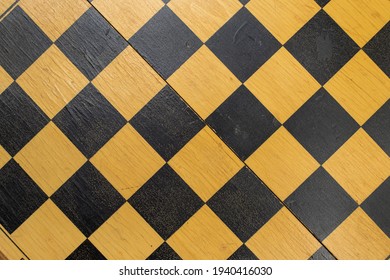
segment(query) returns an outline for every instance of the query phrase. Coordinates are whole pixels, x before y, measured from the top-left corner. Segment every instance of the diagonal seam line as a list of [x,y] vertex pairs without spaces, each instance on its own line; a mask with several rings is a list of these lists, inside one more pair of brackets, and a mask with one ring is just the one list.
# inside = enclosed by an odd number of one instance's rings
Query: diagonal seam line
[[[29,261],[30,259],[26,253],[19,247],[7,233],[0,227],[0,231],[4,233],[4,234],[12,243],[13,244],[14,244],[19,251],[26,256]],[[1,250],[0,253],[1,255]],[[6,254],[5,256],[7,257]]]
[[6,10],[3,14],[0,15],[0,20],[2,20],[5,16],[7,14],[17,5],[20,0],[15,0],[17,1],[13,1],[15,2],[8,8]]

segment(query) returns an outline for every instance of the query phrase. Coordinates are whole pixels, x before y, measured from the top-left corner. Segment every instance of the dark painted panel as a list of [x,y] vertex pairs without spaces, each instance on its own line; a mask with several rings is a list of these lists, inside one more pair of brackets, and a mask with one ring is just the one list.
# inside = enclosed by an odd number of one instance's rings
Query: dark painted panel
[[148,260],[181,260],[180,256],[166,243],[164,242],[161,246],[154,251],[147,259]]
[[217,133],[238,155],[243,161],[250,155],[274,133],[280,126],[280,124],[274,117],[245,86],[241,86],[208,117],[206,121]]
[[82,243],[71,255],[67,257],[67,260],[104,260],[106,259],[96,247],[87,239],[87,240]]
[[83,166],[59,189],[55,193],[51,198],[54,202],[79,229],[85,236],[89,236],[99,227],[115,212],[125,203],[125,200],[98,171],[91,163],[88,162]]
[[206,203],[221,219],[244,243],[265,224],[282,206],[278,199],[274,195],[249,169],[243,168],[223,187]]
[[310,260],[335,260],[335,258],[325,247],[321,246],[309,259]]
[[245,245],[242,245],[239,249],[228,258],[228,260],[258,260],[258,259],[254,253],[248,249],[249,248]]
[[235,15],[205,43],[216,55],[236,76],[242,83],[246,80],[262,65],[282,46],[265,27],[245,8],[243,8]]
[[46,195],[15,161],[12,158],[0,171],[0,223],[10,234],[14,231],[25,221],[46,201],[47,197]]
[[325,89],[321,88],[318,92],[307,101],[284,125],[289,131],[311,154],[318,162],[323,163],[356,132],[359,126],[356,122],[337,102]]
[[89,84],[61,111],[54,117],[53,121],[75,145],[87,158],[91,157],[115,134],[126,124],[126,120],[105,98],[92,84]]
[[180,67],[202,44],[202,43],[190,29],[165,5],[161,10],[138,31],[129,41],[132,46],[152,65],[154,69],[162,75],[166,79]]
[[13,156],[45,126],[49,122],[49,118],[44,113],[24,91],[15,83],[14,83],[0,95],[0,144]]

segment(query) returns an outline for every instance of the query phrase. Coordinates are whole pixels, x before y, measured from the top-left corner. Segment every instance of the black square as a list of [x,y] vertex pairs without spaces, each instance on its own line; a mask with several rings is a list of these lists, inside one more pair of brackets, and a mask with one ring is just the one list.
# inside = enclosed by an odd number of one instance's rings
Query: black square
[[243,161],[250,155],[262,144],[280,127],[280,123],[276,119],[245,86],[241,86],[205,120],[216,132],[238,155]]
[[258,259],[254,253],[244,244],[239,248],[238,248],[236,252],[231,255],[228,259],[229,260],[258,260]]
[[70,255],[65,259],[67,260],[106,260],[106,259],[98,249],[87,239]]
[[87,162],[60,188],[54,194],[51,198],[56,205],[60,208],[85,236],[89,236],[100,226],[117,210],[125,203],[125,200],[99,172],[91,163]]
[[6,89],[0,96],[0,144],[13,156],[45,126],[49,122],[49,118],[45,114],[23,90],[15,83],[14,83]]
[[128,44],[120,35],[94,8],[89,8],[56,42],[56,44],[61,50],[78,68],[90,81],[99,74]]
[[152,146],[167,162],[172,157],[191,139],[204,127],[203,123],[198,117],[169,86],[167,86],[159,92],[130,122],[136,129]]
[[280,202],[268,188],[247,168],[243,168],[206,203],[230,229],[244,242],[245,242],[265,224],[282,206]]
[[246,4],[249,3],[250,0],[239,0],[244,6]]
[[235,75],[241,82],[245,81],[279,49],[281,45],[265,27],[244,7],[236,14],[221,28],[205,43],[213,52]]
[[51,46],[52,42],[18,5],[13,11],[0,22],[0,64],[10,75],[15,81],[43,52]]
[[361,206],[363,209],[370,217],[382,230],[390,239],[390,177],[388,177],[367,199],[363,202]]
[[311,260],[336,260],[334,256],[323,246],[322,246],[308,259]]
[[323,85],[351,59],[357,52],[360,48],[337,24],[333,19],[321,9],[315,16],[292,37],[285,45],[288,50],[308,71],[319,83]]
[[129,199],[130,203],[151,226],[166,240],[190,218],[204,203],[169,165],[165,165]]
[[193,54],[199,49],[202,44],[201,40],[165,5],[161,10],[140,29],[129,41],[132,46],[151,64],[153,68],[157,71],[166,79],[172,74]]
[[61,111],[54,117],[53,121],[75,145],[87,158],[91,158],[108,140],[126,124],[126,121],[123,117],[104,97],[92,84],[90,84],[85,88]]
[[321,88],[318,92],[309,99],[284,125],[290,132],[311,154],[319,163],[323,163],[356,132],[359,126],[356,122],[333,98],[325,89]]
[[322,7],[323,7],[329,2],[331,1],[329,0],[315,0],[317,4],[321,6]]
[[168,244],[164,242],[161,246],[154,251],[147,259],[148,260],[181,260],[181,258]]
[[364,130],[371,136],[382,149],[386,152],[389,157],[390,155],[390,99],[363,125]]
[[313,232],[316,237],[322,241],[356,209],[358,205],[334,179],[321,167],[317,171],[312,174],[304,183],[285,200],[286,204],[291,210],[310,231]]
[[388,77],[390,76],[390,21],[363,47],[364,52],[368,54],[373,61],[377,64]]
[[0,169],[0,224],[11,234],[25,221],[47,200],[47,196],[14,160],[12,158],[4,167]]

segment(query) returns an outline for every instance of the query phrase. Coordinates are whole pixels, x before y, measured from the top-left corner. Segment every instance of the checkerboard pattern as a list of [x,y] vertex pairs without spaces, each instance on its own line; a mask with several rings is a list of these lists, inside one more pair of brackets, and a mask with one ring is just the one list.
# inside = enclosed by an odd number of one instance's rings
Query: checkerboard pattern
[[22,0],[0,2],[0,250],[6,258],[23,259],[385,259],[390,256],[390,1],[386,0],[87,0]]

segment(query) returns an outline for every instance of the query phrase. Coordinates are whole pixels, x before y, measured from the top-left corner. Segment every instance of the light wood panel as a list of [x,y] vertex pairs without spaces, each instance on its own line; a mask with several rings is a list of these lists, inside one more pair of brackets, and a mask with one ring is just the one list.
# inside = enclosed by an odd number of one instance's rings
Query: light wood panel
[[281,200],[284,200],[297,188],[319,167],[319,163],[314,159],[284,127],[282,127],[277,131],[246,160],[247,165],[254,171]]
[[291,213],[287,208],[284,207],[256,233],[246,243],[247,247],[261,259],[266,260],[299,259],[307,259],[317,251],[322,246],[313,236]]
[[42,189],[49,197],[75,172],[86,162],[86,158],[81,153],[63,133],[56,127],[54,123],[51,122],[39,132],[14,158],[28,174]]
[[90,6],[87,1],[81,0],[64,0],[60,1],[54,0],[21,0],[20,5],[28,14],[33,20],[46,34],[53,42],[59,38]]
[[48,200],[25,222],[11,235],[16,244],[32,259],[43,259],[47,260],[56,259],[60,260],[65,258],[86,239],[85,237],[76,227],[61,211],[51,200]]
[[177,70],[173,75],[168,78],[168,82],[189,104],[202,118],[206,118],[242,84],[239,81],[217,57],[204,45]]
[[32,64],[17,80],[17,82],[23,89],[39,106],[51,119],[76,95],[89,83],[88,79],[83,75],[55,45],[53,45]]
[[363,129],[359,129],[334,155],[323,164],[324,167],[335,179],[349,194],[358,204],[362,203],[390,174],[390,159],[385,153]]
[[161,90],[166,84],[151,67],[137,54],[133,48],[129,46],[110,63],[93,81],[93,83],[96,87],[125,118],[129,120]]
[[168,162],[169,164],[205,202],[212,196],[229,180],[241,169],[244,165],[230,149],[212,132],[210,128],[207,127],[202,130]]
[[359,259],[367,260],[371,259],[376,260],[385,260],[390,254],[390,240],[383,231],[381,231],[378,227],[368,216],[360,207],[352,213],[331,235],[324,240],[324,243],[338,259],[344,259],[348,260]]
[[126,203],[88,239],[104,254],[106,258],[115,260],[122,259],[145,259],[164,242],[163,240],[143,218],[138,213],[130,204]]
[[283,44],[289,39],[312,17],[321,9],[313,0],[251,0],[246,6],[251,13],[256,16],[259,21]]
[[90,160],[93,164],[110,182],[127,200],[132,195],[150,178],[166,163],[158,154],[142,137],[131,125],[127,124],[100,150]]
[[27,258],[17,247],[10,239],[1,229],[0,231],[0,260],[16,260],[27,259]]
[[0,145],[0,168],[2,168],[11,158],[11,157],[5,149]]
[[14,80],[12,78],[4,69],[1,65],[0,68],[0,94],[10,86]]
[[226,259],[236,251],[243,243],[234,234],[216,215],[209,207],[205,205],[186,222],[173,236],[169,238],[167,242],[183,259],[192,260],[198,260],[202,259],[209,260],[215,259],[217,260]]
[[239,1],[231,0],[212,0],[208,1],[200,0],[172,0],[167,4],[191,30],[204,42],[205,42],[237,12],[242,6]]

